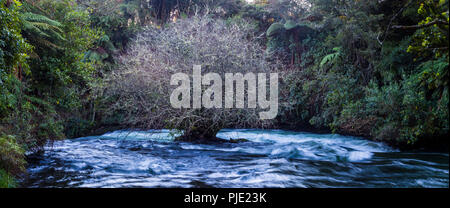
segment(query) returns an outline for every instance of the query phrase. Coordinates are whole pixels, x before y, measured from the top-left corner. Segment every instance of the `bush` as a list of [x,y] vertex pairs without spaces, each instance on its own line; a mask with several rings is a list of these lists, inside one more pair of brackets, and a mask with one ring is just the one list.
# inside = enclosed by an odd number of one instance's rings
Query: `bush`
[[4,170],[0,169],[0,188],[15,188],[17,186],[17,182],[16,182],[15,178],[6,172]]
[[6,173],[17,174],[23,172],[25,169],[25,165],[26,163],[24,153],[25,152],[23,148],[19,146],[16,142],[16,140],[13,136],[9,135],[5,136],[0,136],[0,169],[2,169],[6,171]]
[[176,109],[171,107],[169,96],[174,87],[170,85],[170,76],[180,71],[191,76],[193,65],[202,64],[202,75],[212,71],[223,76],[226,73],[268,72],[274,70],[276,65],[266,61],[263,48],[254,41],[253,27],[241,19],[230,21],[218,19],[213,19],[205,15],[180,20],[160,30],[150,27],[140,34],[131,45],[126,55],[121,57],[121,66],[119,70],[113,72],[107,79],[108,83],[105,94],[108,98],[114,98],[109,108],[110,116],[118,113],[124,115],[123,123],[129,126],[145,128],[171,128],[184,130],[186,135],[195,135],[200,138],[214,137],[219,130],[225,127],[263,127],[270,124],[259,119],[258,109],[224,109],[226,108]]

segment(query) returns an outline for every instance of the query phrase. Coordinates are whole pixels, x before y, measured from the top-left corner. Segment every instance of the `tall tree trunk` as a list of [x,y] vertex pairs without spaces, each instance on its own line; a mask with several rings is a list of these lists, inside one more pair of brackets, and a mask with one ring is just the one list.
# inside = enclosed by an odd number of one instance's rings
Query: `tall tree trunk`
[[293,66],[294,66],[295,62],[295,50],[292,50],[291,55],[291,61],[290,65]]

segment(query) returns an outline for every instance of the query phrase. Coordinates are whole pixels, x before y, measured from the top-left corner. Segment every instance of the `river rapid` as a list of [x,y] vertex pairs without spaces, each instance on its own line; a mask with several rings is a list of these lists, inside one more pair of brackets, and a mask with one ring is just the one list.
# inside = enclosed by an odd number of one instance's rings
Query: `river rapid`
[[360,138],[330,134],[322,134],[277,130],[226,129],[219,132],[217,136],[224,139],[244,138],[250,141],[241,143],[199,144],[172,141],[176,135],[167,130],[135,131],[118,131],[107,133],[101,136],[93,136],[55,142],[46,146],[44,155],[31,157],[29,161],[28,172],[21,182],[21,187],[227,187],[321,187],[449,187],[449,153],[433,153],[401,152],[391,148],[382,143],[365,140]]

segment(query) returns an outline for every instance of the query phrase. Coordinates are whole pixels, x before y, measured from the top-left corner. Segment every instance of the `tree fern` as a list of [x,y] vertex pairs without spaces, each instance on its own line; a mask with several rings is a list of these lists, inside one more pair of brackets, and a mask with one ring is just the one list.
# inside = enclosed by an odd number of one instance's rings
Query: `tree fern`
[[32,42],[41,46],[53,48],[59,48],[58,43],[59,41],[63,41],[66,39],[62,36],[63,30],[61,29],[62,25],[60,22],[51,19],[43,15],[33,13],[29,12],[25,12],[20,17],[22,21],[23,25],[23,29],[26,38]]

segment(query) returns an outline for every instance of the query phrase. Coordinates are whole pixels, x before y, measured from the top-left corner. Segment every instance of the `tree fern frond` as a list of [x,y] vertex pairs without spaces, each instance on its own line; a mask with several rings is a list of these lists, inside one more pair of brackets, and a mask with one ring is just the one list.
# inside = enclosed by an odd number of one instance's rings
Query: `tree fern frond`
[[329,54],[325,56],[324,57],[321,62],[320,65],[320,67],[322,67],[326,64],[330,62],[332,62],[337,58],[340,56],[341,52],[341,48],[340,47],[337,47],[333,48],[334,53]]
[[42,38],[39,38],[35,40],[37,42],[42,45],[50,48],[61,49],[63,48],[47,40]]
[[27,34],[27,38],[32,40],[38,44],[40,44],[45,47],[49,47],[59,49],[60,47],[56,45],[58,41],[64,41],[62,26],[64,26],[59,22],[51,19],[43,15],[27,12],[21,15],[23,26],[23,31]]
[[39,28],[35,26],[36,25],[30,22],[24,21],[23,24],[23,30],[27,33],[32,34],[36,37],[40,36],[45,37],[50,37],[50,36]]
[[43,33],[46,33],[46,37],[53,37],[59,40],[65,40],[65,39],[60,33],[64,32],[60,29],[61,28],[56,27],[43,23],[32,23],[33,25],[34,26],[38,28],[42,31],[42,30],[46,32]]
[[45,23],[37,22],[32,22],[34,23],[30,23],[32,24],[36,27],[40,28],[42,30],[46,30],[50,31],[53,30],[57,32],[61,33],[64,31],[61,28],[51,25]]
[[33,22],[45,23],[52,26],[57,27],[62,27],[62,24],[59,22],[51,19],[43,15],[33,13],[29,12],[27,12],[22,14],[22,18],[26,21]]

